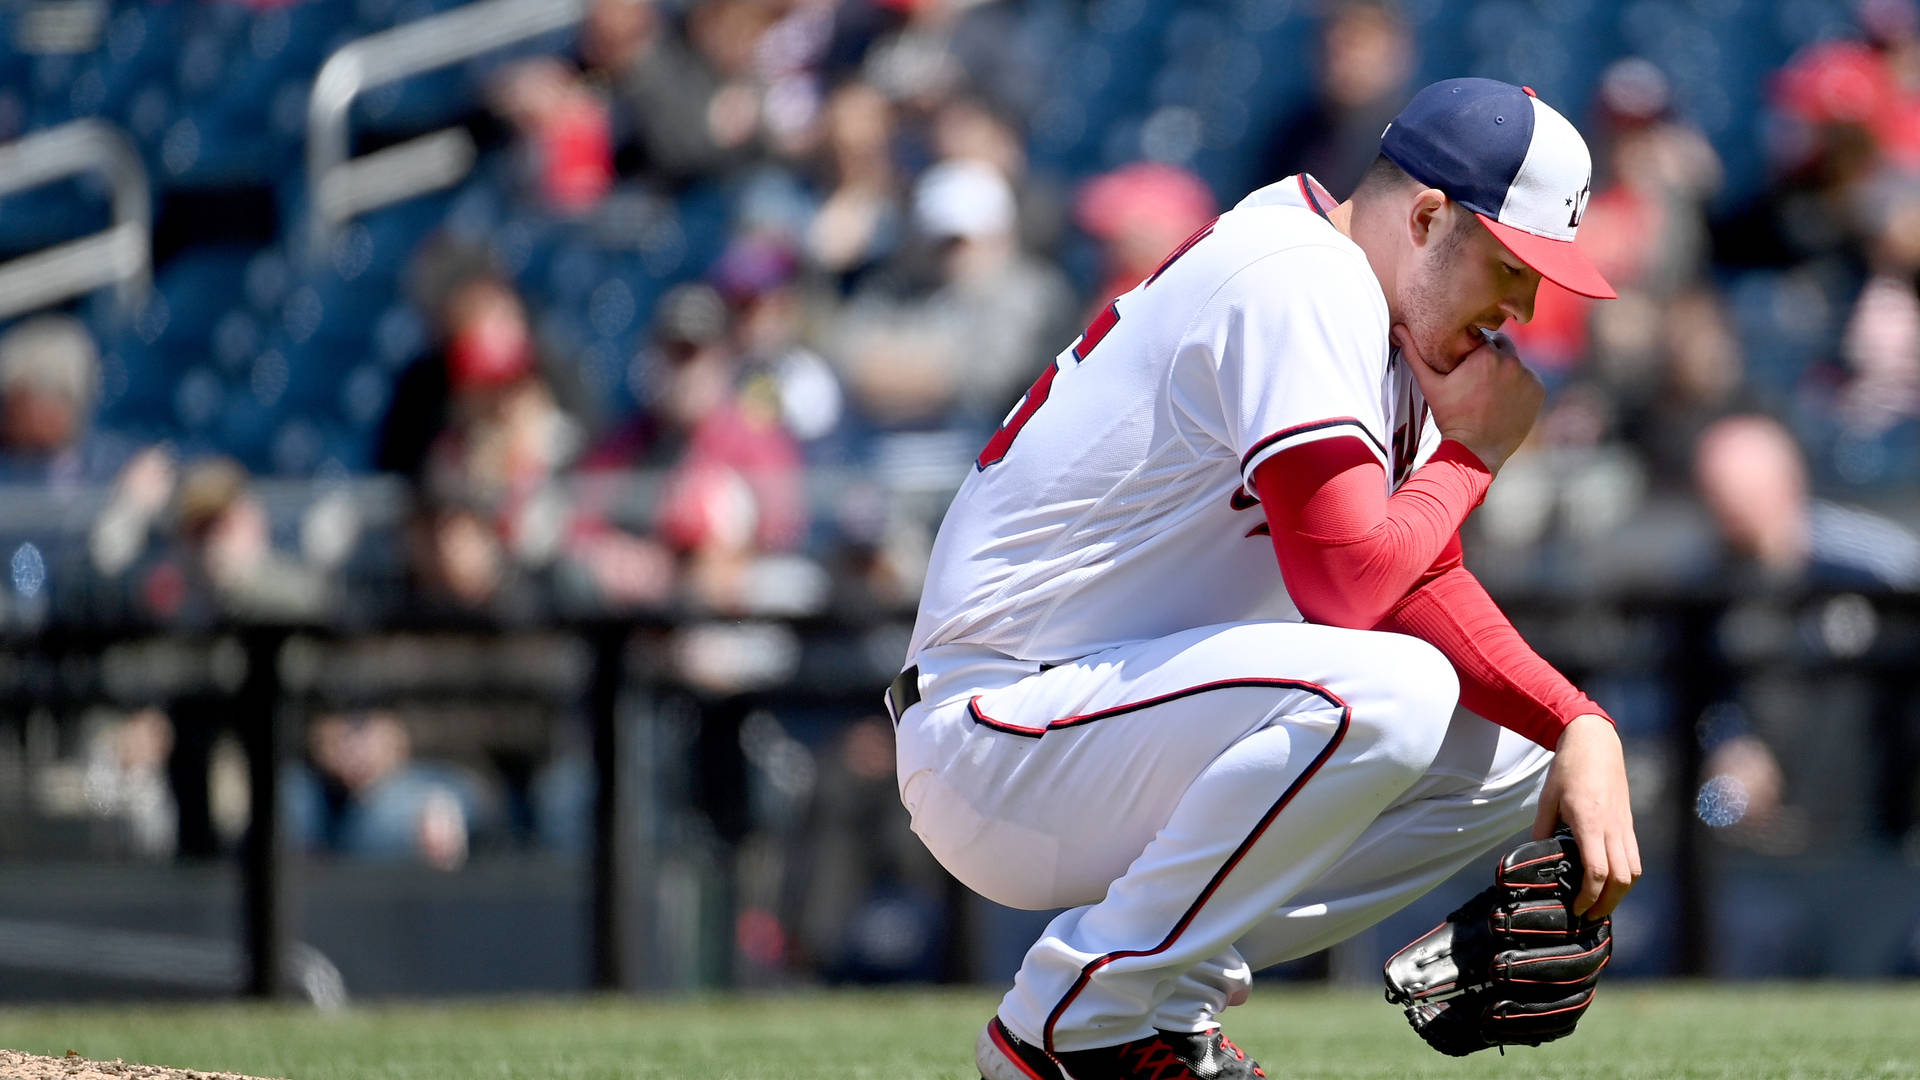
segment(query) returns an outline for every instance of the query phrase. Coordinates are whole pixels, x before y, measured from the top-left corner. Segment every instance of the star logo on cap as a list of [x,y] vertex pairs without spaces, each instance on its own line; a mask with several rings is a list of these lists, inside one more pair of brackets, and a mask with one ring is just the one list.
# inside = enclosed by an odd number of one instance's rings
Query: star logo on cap
[[1577,228],[1585,210],[1590,192],[1591,187],[1590,183],[1565,200],[1565,205],[1571,209],[1568,224],[1568,228]]

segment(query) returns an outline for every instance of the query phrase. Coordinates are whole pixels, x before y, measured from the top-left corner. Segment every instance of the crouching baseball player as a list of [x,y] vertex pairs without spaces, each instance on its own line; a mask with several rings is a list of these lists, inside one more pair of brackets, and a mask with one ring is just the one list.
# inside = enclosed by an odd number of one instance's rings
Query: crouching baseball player
[[886,695],[898,728],[899,789],[919,837],[951,873],[988,899],[1020,908],[1068,907],[1033,945],[975,1050],[985,1080],[1261,1077],[1266,1074],[1220,1032],[1220,1013],[1247,998],[1253,970],[1319,950],[1381,920],[1532,820],[1536,841],[1501,859],[1494,886],[1388,964],[1388,990],[1426,1040],[1448,1054],[1555,1038],[1572,1030],[1610,953],[1606,918],[1641,873],[1620,743],[1608,716],[1531,651],[1463,565],[1456,531],[1533,423],[1544,391],[1496,329],[1530,317],[1541,277],[1592,297],[1614,293],[1572,243],[1590,186],[1590,154],[1574,127],[1525,88],[1461,78],[1425,87],[1383,134],[1380,160],[1344,204],[1303,174],[1256,191],[1185,242],[1147,280],[1114,301],[1046,368],[981,454],[939,531],[906,669]]

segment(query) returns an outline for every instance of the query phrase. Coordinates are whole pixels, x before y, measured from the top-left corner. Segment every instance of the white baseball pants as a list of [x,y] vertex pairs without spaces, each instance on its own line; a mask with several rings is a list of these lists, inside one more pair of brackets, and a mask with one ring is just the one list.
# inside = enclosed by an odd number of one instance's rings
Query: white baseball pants
[[934,647],[918,656],[921,698],[899,721],[898,762],[902,799],[924,844],[957,879],[997,903],[1028,909],[1068,907],[1030,949],[998,1014],[1017,1035],[1056,1052],[1117,1044],[1165,1030],[1205,1031],[1223,1009],[1246,999],[1253,971],[1336,943],[1398,910],[1531,821],[1551,752],[1475,715],[1454,712],[1458,678],[1438,650],[1412,637],[1296,623],[1245,623],[1208,627],[1118,648],[1048,669],[969,646]]

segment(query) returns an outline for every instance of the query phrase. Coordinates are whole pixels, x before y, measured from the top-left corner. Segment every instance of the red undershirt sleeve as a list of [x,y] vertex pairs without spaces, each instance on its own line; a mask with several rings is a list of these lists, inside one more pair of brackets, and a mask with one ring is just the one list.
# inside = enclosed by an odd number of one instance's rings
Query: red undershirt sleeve
[[1461,678],[1461,703],[1470,710],[1552,749],[1571,719],[1584,714],[1608,715],[1530,648],[1462,562],[1457,527],[1483,495],[1491,477],[1469,450],[1449,441],[1391,497],[1386,496],[1384,468],[1358,439],[1337,439],[1292,448],[1263,463],[1254,476],[1289,592],[1306,618],[1326,624],[1406,633],[1427,640],[1447,656]]
[[1436,646],[1452,662],[1461,681],[1461,705],[1552,750],[1567,725],[1577,716],[1589,713],[1612,719],[1529,646],[1470,571],[1461,565],[1457,540],[1450,548],[1450,566],[1436,567],[1432,577],[1397,604],[1375,628],[1419,637]]
[[1355,436],[1342,436],[1291,446],[1259,464],[1253,475],[1254,491],[1263,505],[1288,590],[1303,615],[1313,622],[1369,630],[1414,587],[1486,492],[1492,475],[1472,452],[1457,442],[1443,441],[1430,460],[1388,497],[1384,467],[1366,444]]

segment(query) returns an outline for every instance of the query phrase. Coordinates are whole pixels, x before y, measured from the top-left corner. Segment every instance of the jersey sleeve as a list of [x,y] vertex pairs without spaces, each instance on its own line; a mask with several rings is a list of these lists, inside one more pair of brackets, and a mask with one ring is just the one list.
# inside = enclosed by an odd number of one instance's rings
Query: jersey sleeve
[[1227,443],[1238,458],[1243,482],[1251,492],[1253,471],[1264,461],[1290,447],[1338,436],[1358,436],[1390,468],[1385,442],[1386,423],[1384,386],[1388,351],[1387,313],[1378,284],[1360,252],[1328,244],[1293,247],[1261,258],[1237,271],[1213,296],[1197,318],[1188,341],[1205,345],[1214,363]]

